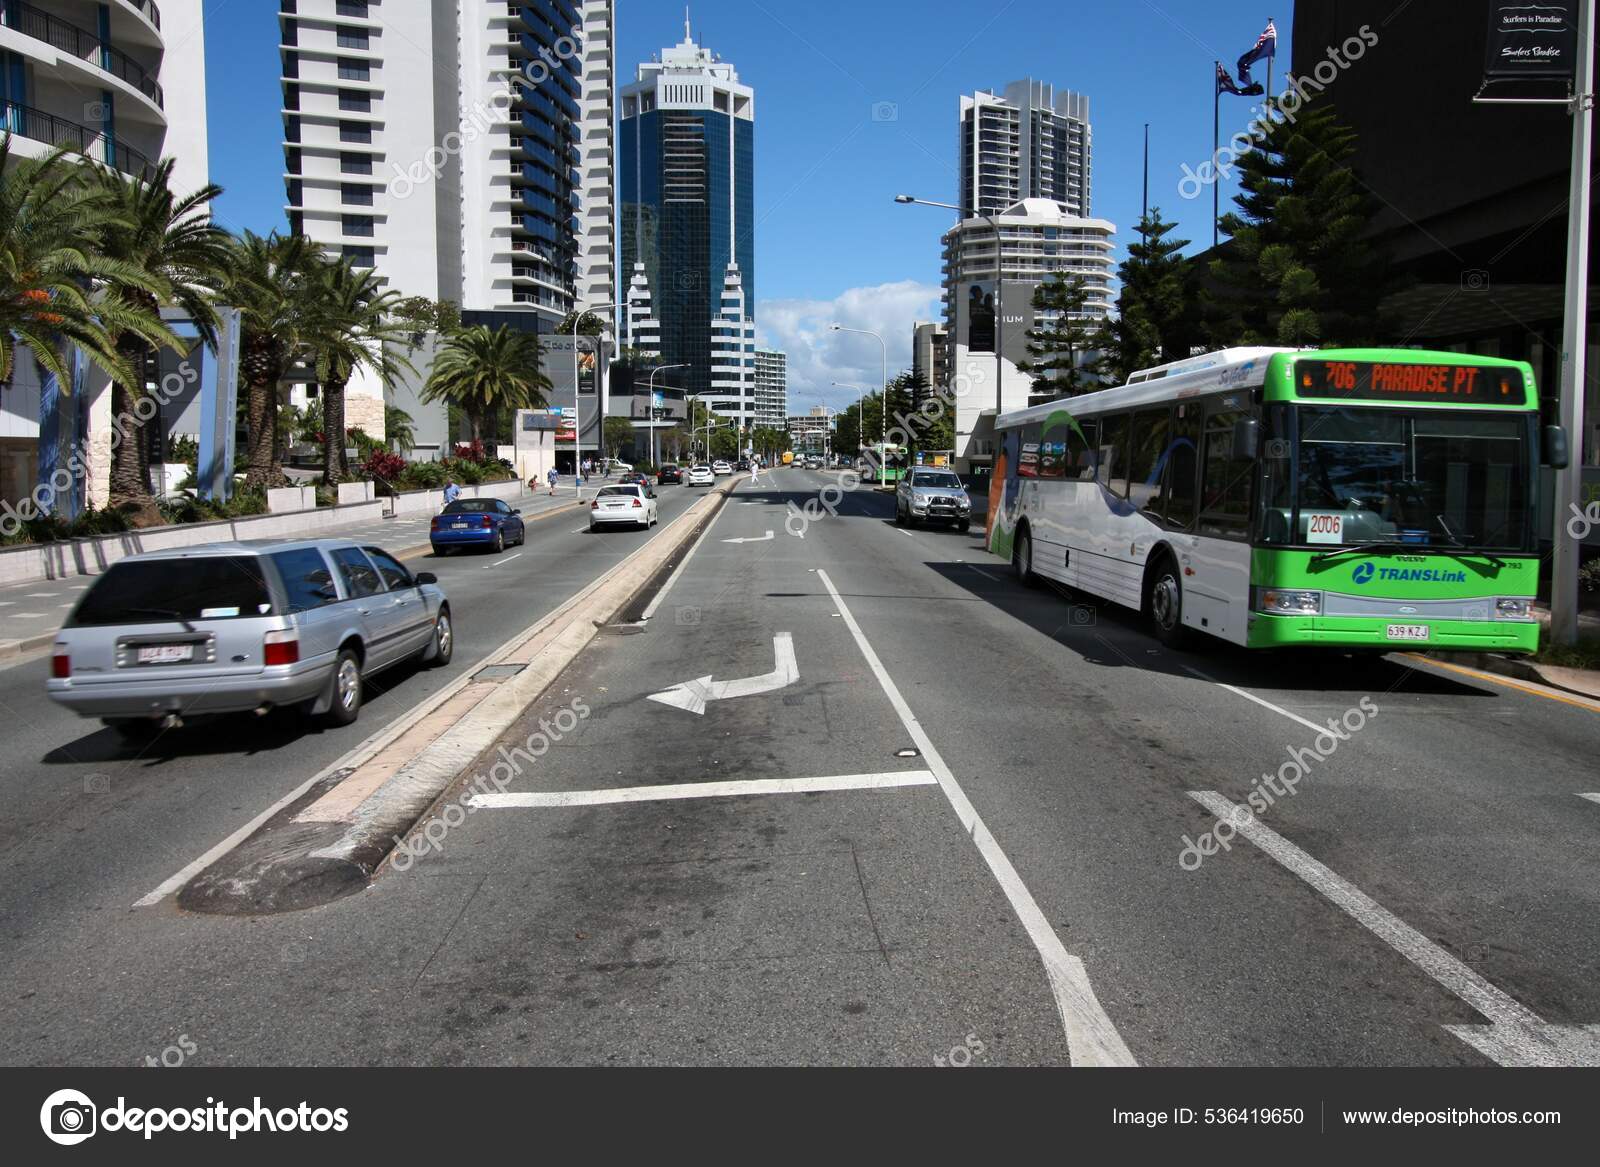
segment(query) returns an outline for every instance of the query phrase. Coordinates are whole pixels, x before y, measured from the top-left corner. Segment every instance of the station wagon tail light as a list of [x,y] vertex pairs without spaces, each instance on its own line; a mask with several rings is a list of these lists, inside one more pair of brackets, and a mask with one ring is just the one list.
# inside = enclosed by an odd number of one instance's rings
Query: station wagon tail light
[[290,631],[272,631],[265,634],[264,641],[264,665],[269,666],[292,665],[300,660],[298,632]]
[[70,655],[66,650],[66,646],[58,644],[52,657],[51,668],[51,676],[55,679],[68,679],[71,675]]
[[1323,593],[1315,591],[1280,589],[1261,589],[1258,594],[1258,609],[1265,612],[1295,614],[1320,614],[1322,610]]
[[1528,619],[1531,613],[1531,602],[1526,598],[1499,598],[1496,602],[1496,614],[1499,618],[1512,619]]

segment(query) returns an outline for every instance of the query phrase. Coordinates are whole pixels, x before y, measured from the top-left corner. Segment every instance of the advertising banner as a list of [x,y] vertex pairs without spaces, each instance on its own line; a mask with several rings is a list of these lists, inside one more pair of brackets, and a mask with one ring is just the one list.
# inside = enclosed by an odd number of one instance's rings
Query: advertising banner
[[1500,80],[1511,78],[1572,79],[1575,71],[1576,37],[1576,0],[1541,0],[1537,3],[1518,3],[1505,0],[1491,0],[1485,71],[1486,78]]

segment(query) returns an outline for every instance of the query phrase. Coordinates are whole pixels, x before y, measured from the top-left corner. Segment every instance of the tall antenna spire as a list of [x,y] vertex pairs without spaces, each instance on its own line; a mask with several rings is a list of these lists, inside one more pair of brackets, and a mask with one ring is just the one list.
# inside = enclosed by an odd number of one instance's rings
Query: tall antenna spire
[[690,16],[690,6],[686,4],[685,9],[685,36],[686,42],[692,43],[692,34]]

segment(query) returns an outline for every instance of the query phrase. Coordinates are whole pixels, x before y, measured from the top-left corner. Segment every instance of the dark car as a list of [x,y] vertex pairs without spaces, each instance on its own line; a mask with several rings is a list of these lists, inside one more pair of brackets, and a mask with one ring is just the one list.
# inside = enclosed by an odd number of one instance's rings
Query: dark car
[[618,485],[637,485],[648,489],[651,485],[648,476],[641,472],[631,471],[621,475],[618,481]]
[[447,505],[441,513],[433,518],[430,531],[430,541],[435,555],[447,555],[461,547],[490,548],[498,554],[510,543],[521,544],[525,542],[526,532],[520,510],[499,499],[473,498],[457,500]]
[[735,465],[735,470],[742,473],[747,472],[750,468],[750,461],[746,458],[739,458]]
[[676,484],[681,485],[683,481],[683,471],[679,466],[671,464],[661,466],[656,480],[658,485]]

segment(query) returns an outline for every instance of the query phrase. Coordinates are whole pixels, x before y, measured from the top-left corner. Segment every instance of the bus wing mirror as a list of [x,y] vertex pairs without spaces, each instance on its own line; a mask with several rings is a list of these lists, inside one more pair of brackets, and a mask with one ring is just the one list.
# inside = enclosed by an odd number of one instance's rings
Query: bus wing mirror
[[1546,465],[1557,470],[1567,469],[1570,464],[1570,453],[1567,433],[1562,426],[1545,426],[1543,433],[1543,460]]
[[1234,424],[1232,447],[1232,460],[1237,461],[1253,461],[1258,457],[1259,437],[1259,422],[1256,418],[1244,417],[1236,420]]

